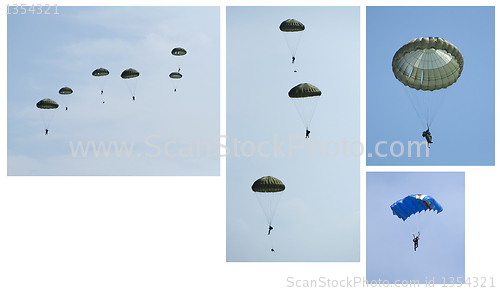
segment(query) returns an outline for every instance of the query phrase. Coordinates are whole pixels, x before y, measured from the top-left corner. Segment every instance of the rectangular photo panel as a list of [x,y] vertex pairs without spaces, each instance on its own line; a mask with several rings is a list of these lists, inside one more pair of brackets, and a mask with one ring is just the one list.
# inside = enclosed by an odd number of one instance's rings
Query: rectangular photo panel
[[437,7],[366,7],[366,165],[430,165],[453,166],[457,165],[491,166],[495,164],[495,7]]
[[227,7],[227,141],[226,218],[226,262],[358,262],[360,258],[360,113],[360,25],[360,7]]
[[376,280],[378,284],[421,285],[458,283],[457,278],[465,278],[465,172],[368,172],[366,176],[366,277],[368,281]]
[[12,176],[96,176],[136,175],[157,176],[218,176],[220,172],[219,140],[220,126],[220,7],[100,7],[57,6],[40,16],[35,11],[21,14],[22,10],[11,8],[7,20],[7,175]]

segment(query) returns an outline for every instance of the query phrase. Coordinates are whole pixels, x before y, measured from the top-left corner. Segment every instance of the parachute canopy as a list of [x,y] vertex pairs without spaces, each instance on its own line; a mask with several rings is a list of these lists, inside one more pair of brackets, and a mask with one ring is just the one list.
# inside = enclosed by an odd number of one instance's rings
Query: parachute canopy
[[285,186],[282,182],[282,181],[274,177],[270,176],[265,176],[255,181],[252,186],[252,190],[255,192],[280,192],[285,190]]
[[41,100],[36,104],[37,108],[44,109],[55,109],[59,107],[59,104],[55,101],[49,98],[46,98]]
[[434,211],[439,214],[443,209],[441,205],[433,198],[431,196],[420,194],[414,194],[406,197],[397,201],[391,205],[392,213],[397,216],[404,221],[411,216],[419,213],[425,211]]
[[263,211],[269,225],[270,226],[272,224],[273,218],[280,200],[283,190],[284,192],[285,186],[282,181],[274,177],[270,176],[265,176],[255,181],[252,186],[252,190],[254,191]]
[[293,19],[287,19],[280,24],[280,30],[284,32],[296,32],[305,30],[305,26],[300,21]]
[[445,88],[455,83],[460,76],[463,69],[464,61],[461,53],[458,48],[448,41],[439,37],[421,37],[413,40],[407,43],[400,48],[393,57],[392,66],[395,77],[403,84],[417,90],[431,91]]
[[317,96],[321,96],[321,91],[315,86],[308,83],[303,83],[294,87],[290,90],[288,94],[290,98],[301,98]]
[[93,76],[105,76],[109,75],[109,71],[105,68],[97,68],[99,69],[95,69],[92,73]]
[[59,94],[69,94],[73,93],[73,90],[71,88],[67,87],[64,87],[59,90]]
[[124,70],[121,75],[121,78],[126,79],[137,77],[139,76],[139,72],[136,70],[132,68],[131,68]]
[[177,48],[172,49],[171,54],[175,56],[182,56],[187,54],[187,51],[183,48],[179,47],[175,47]]
[[173,79],[178,79],[182,78],[182,74],[181,74],[177,72],[173,72],[169,74],[169,77]]

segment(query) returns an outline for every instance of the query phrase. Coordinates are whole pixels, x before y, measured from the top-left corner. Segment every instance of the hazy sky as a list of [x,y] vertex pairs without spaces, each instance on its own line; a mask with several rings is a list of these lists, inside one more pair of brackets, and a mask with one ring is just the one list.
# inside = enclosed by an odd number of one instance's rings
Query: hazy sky
[[[216,139],[219,134],[220,96],[219,7],[58,7],[58,15],[14,14],[7,16],[8,106],[8,175],[219,175],[219,158],[212,156],[220,151]],[[106,148],[115,140],[118,150],[125,141],[131,153],[127,158],[124,149],[120,158],[113,146],[107,158],[101,149],[100,157],[95,157],[91,144],[86,157],[74,152],[80,140],[85,148],[89,141],[93,141],[97,149],[101,140]],[[54,115],[48,135],[44,136],[44,125],[35,103],[44,98],[52,98],[60,104]],[[181,64],[182,78],[175,93],[169,74],[179,68],[170,50],[179,46],[188,50]],[[126,68],[136,68],[140,73],[136,86],[136,101],[132,101],[132,96],[120,74]],[[92,70],[104,66],[109,70],[102,97]],[[210,157],[206,157],[206,144],[202,149],[198,158],[197,142],[210,142]],[[59,88],[70,86],[74,92],[68,96],[58,95]],[[179,157],[188,154],[191,143],[193,157]],[[168,143],[168,153],[177,157],[167,157],[164,147]],[[69,101],[69,110],[65,111],[66,97]]]
[[[494,165],[494,103],[495,99],[494,60],[495,45],[494,28],[495,20],[493,7],[366,7],[366,109],[367,153],[372,153],[372,157],[367,157],[367,165]],[[422,36],[438,36],[451,42],[460,50],[464,58],[463,72],[457,82],[453,85],[434,120],[431,129],[434,144],[431,145],[429,157],[416,157],[416,149],[413,149],[412,158],[408,157],[408,141],[424,141],[421,135],[424,129],[402,85],[394,76],[391,66],[393,56],[399,48],[409,41]],[[393,157],[390,153],[390,144],[400,140],[405,146],[404,154],[400,157]],[[388,157],[377,157],[374,146],[380,141],[387,141],[387,145],[381,145],[379,152]],[[400,153],[400,145],[395,145],[395,153]]]
[[[368,280],[388,280],[391,284],[399,280],[419,280],[421,284],[435,276],[437,284],[442,284],[442,277],[465,277],[465,174],[461,172],[446,173],[442,172],[423,173],[415,172],[387,172],[379,173],[367,172],[366,207],[367,211],[366,218],[367,240],[366,259],[367,267],[366,274]],[[433,217],[421,232],[418,250],[414,252],[411,231],[400,218],[394,215],[390,207],[394,202],[407,196],[419,193],[431,196],[443,207],[443,211]]]
[[[227,145],[232,150],[227,159],[227,186],[226,203],[227,233],[226,240],[227,250],[226,261],[359,261],[359,157],[354,157],[350,152],[351,143],[359,140],[359,7],[227,7]],[[272,245],[277,252],[270,253],[271,243],[267,234],[267,221],[251,188],[254,180],[267,175],[274,176],[282,180],[286,186],[273,221]],[[288,90],[302,82],[311,83],[319,88],[322,93],[310,127],[311,133],[310,138],[301,149],[292,149],[292,156],[289,155],[289,143],[290,137],[294,146],[300,146],[304,139],[305,128],[294,105],[288,96]],[[296,73],[294,73],[288,46],[279,28],[280,22],[290,18],[296,19],[306,25],[296,55]],[[340,152],[334,157],[327,156],[325,149],[327,142],[337,142]],[[345,137],[347,141],[347,156],[343,156],[342,141]],[[270,154],[269,158],[260,156],[257,148],[262,141],[262,154]],[[234,140],[241,141],[238,145],[238,158],[234,153]],[[282,142],[283,156],[273,148]],[[309,142],[316,142],[309,158]],[[241,149],[244,142],[249,142],[244,146],[247,157],[243,156]],[[335,145],[329,145],[330,155],[335,153]],[[255,153],[251,154],[251,143],[255,145]],[[318,156],[320,146],[323,156]],[[359,146],[352,151],[357,154]]]

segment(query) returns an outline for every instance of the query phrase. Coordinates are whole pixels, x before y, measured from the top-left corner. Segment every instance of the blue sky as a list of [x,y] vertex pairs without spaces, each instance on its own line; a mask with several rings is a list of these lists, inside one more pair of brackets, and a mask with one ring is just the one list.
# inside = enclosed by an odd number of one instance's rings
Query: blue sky
[[[441,277],[465,277],[465,172],[433,172],[429,173],[413,172],[384,172],[380,173],[368,172],[366,182],[367,187],[366,198],[366,261],[367,267],[366,274],[367,280],[387,280],[391,283],[397,283],[396,280],[419,280],[421,285],[435,276],[437,284],[442,284]],[[392,203],[409,195],[419,193],[434,197],[443,206],[443,211],[432,218],[422,231],[417,251],[413,250],[412,233],[402,220],[393,214],[390,208]]]
[[[226,229],[226,261],[359,261],[359,158],[352,155],[349,150],[351,143],[359,139],[359,7],[227,7],[227,143],[231,151],[227,158]],[[273,222],[272,242],[276,252],[271,254],[267,231],[267,222],[251,187],[255,180],[265,175],[272,175],[282,180],[286,186]],[[303,141],[305,129],[297,110],[288,96],[288,90],[303,81],[319,87],[322,93],[310,127],[311,132],[310,139],[300,149],[293,149],[290,158],[288,140],[292,139],[293,146],[299,147]],[[290,17],[301,21],[306,27],[297,50],[294,73],[288,46],[279,28],[280,23]],[[337,142],[340,152],[334,157],[327,156],[325,149],[327,142]],[[279,153],[274,157],[275,136],[278,143],[284,142],[281,148],[285,156]],[[271,155],[263,158],[257,151],[260,142],[267,142],[262,147],[262,153]],[[344,137],[348,142],[346,156],[342,153],[342,141]],[[234,153],[234,140],[239,141],[238,158]],[[248,142],[245,148],[248,157],[243,156],[241,149],[244,142]],[[309,158],[309,142],[318,142],[314,145]],[[333,155],[336,148],[332,144],[328,151]],[[255,147],[255,152],[252,156],[250,141]],[[323,156],[318,156],[320,146]]]
[[[220,151],[215,141],[220,132],[220,81],[219,72],[220,54],[219,7],[58,7],[58,15],[11,14],[7,18],[7,64],[7,81],[8,175],[219,175],[219,158],[212,156]],[[132,148],[130,157],[125,157],[125,150],[119,158],[113,146],[107,158],[102,152],[95,158],[91,145],[87,156],[83,157],[81,151],[74,157],[74,151],[80,140],[85,148],[89,141],[94,141],[97,149],[101,140],[106,147],[115,140],[119,149],[123,141]],[[46,137],[42,120],[35,103],[44,98],[52,98],[61,105],[56,111]],[[188,52],[181,64],[183,76],[175,93],[168,75],[178,68],[171,50],[178,46],[186,48]],[[134,103],[125,82],[119,77],[122,71],[131,67],[139,70]],[[92,71],[103,66],[110,71],[102,96]],[[210,143],[210,157],[206,157],[206,144],[197,158],[197,141]],[[70,86],[74,92],[68,97],[62,97],[57,92],[64,86]],[[69,110],[64,112],[65,98],[69,98]],[[177,157],[167,157],[164,147],[168,143],[168,153]],[[180,157],[189,154],[189,143],[194,157]]]
[[[367,153],[372,153],[372,157],[367,157],[367,165],[494,165],[494,102],[495,77],[494,70],[495,58],[494,7],[366,7],[366,111]],[[451,42],[460,50],[464,58],[464,69],[457,82],[453,84],[432,125],[431,130],[434,144],[431,145],[429,157],[416,157],[416,149],[413,149],[412,158],[408,157],[408,141],[423,141],[421,134],[424,129],[401,84],[394,76],[391,67],[392,58],[398,49],[410,40],[424,36],[438,36]],[[400,157],[390,156],[390,144],[397,141],[402,142],[405,146],[405,153]],[[380,141],[387,141],[387,145],[381,145],[379,152],[388,157],[377,157],[374,146]],[[394,152],[399,153],[400,147],[396,144]]]

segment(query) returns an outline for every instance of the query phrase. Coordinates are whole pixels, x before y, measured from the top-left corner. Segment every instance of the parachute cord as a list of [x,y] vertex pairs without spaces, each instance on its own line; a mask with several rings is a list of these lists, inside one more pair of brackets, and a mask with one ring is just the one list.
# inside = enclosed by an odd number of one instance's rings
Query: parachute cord
[[435,117],[438,113],[447,96],[449,93],[449,90],[448,89],[451,89],[451,87],[443,89],[445,90],[448,90],[448,91],[445,92],[447,93],[444,93],[444,95],[434,115],[431,119],[429,124],[429,128],[430,127]]

